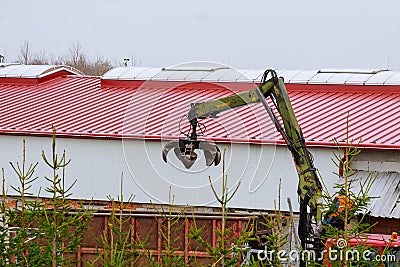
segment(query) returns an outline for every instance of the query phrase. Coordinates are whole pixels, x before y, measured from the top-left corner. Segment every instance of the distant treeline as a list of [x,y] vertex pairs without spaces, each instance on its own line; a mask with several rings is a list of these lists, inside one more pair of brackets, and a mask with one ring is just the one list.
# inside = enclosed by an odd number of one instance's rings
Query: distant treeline
[[88,57],[85,53],[79,41],[75,41],[69,49],[65,56],[58,56],[50,55],[44,51],[37,52],[33,52],[31,48],[30,43],[26,40],[19,50],[18,58],[17,62],[22,64],[31,65],[44,65],[48,64],[53,65],[67,65],[75,68],[81,71],[86,75],[101,76],[106,72],[114,67],[110,60],[102,57],[104,56],[99,55],[93,60]]

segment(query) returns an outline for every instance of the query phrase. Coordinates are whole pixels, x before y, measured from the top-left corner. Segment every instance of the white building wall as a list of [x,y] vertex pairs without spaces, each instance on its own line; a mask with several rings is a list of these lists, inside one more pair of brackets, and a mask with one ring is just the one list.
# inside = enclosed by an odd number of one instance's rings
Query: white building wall
[[352,168],[359,170],[381,172],[396,172],[400,173],[400,151],[393,149],[388,149],[384,150],[362,150],[360,154],[357,155],[352,163]]
[[[73,189],[72,198],[81,199],[106,199],[108,195],[116,197],[119,193],[121,172],[124,177],[123,191],[125,199],[133,193],[135,202],[169,203],[169,190],[174,197],[174,204],[180,204],[218,206],[209,184],[208,177],[210,177],[218,193],[221,189],[221,181],[222,165],[206,167],[203,157],[199,154],[199,159],[190,170],[186,170],[180,162],[175,159],[172,150],[169,156],[169,165],[163,162],[161,156],[162,143],[160,141],[87,139],[69,138],[57,138],[57,150],[60,155],[65,148],[67,156],[71,161],[66,170],[66,185],[70,184],[77,178],[77,182]],[[232,191],[240,180],[240,187],[230,204],[231,207],[255,209],[273,209],[278,193],[279,178],[282,178],[281,201],[283,210],[287,210],[286,198],[290,196],[297,211],[297,177],[291,155],[286,146],[243,144],[218,144],[222,151],[226,147],[226,172],[228,179],[228,187]],[[41,157],[42,149],[51,159],[51,137],[42,137],[1,135],[0,140],[0,146],[3,150],[0,154],[0,167],[4,167],[8,193],[14,193],[10,185],[17,185],[17,178],[10,166],[9,162],[22,162],[22,142],[26,139],[27,163],[39,162],[36,172],[37,180],[30,191],[36,194],[41,187],[42,195],[47,184],[43,176],[51,176],[52,172],[50,168],[45,165]],[[314,148],[309,150],[314,154],[315,164],[328,187],[332,186],[336,180],[334,173],[335,167],[332,161],[332,150],[325,148]]]

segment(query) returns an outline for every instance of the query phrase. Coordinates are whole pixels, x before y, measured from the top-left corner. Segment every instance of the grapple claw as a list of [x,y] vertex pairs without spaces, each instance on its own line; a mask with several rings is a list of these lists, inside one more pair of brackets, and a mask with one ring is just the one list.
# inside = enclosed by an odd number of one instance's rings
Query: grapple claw
[[179,148],[179,142],[177,141],[170,141],[172,142],[168,142],[164,147],[162,151],[162,157],[165,163],[166,162],[167,164],[167,155],[171,149],[175,148]]
[[186,169],[190,169],[192,165],[193,165],[197,158],[197,154],[194,151],[190,152],[191,153],[187,155],[181,152],[182,151],[178,148],[175,148],[174,150],[175,154],[180,161],[182,162]]
[[215,143],[206,141],[200,141],[199,148],[199,149],[203,150],[205,155],[206,163],[207,166],[211,166],[214,162],[215,167],[216,166],[220,163],[221,157],[221,153],[219,149],[216,145]]
[[186,139],[182,139],[178,141],[172,141],[166,144],[162,152],[162,157],[165,162],[167,162],[167,156],[170,150],[173,149],[176,156],[183,164],[188,170],[193,165],[197,158],[197,153],[193,150],[199,149],[204,151],[205,158],[207,166],[211,166],[214,162],[215,167],[220,163],[221,157],[221,153],[219,149],[214,142]]

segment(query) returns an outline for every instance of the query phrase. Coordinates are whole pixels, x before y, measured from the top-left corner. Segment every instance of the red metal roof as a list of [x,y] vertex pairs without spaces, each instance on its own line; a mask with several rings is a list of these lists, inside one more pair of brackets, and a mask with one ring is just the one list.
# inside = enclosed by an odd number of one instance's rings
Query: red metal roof
[[[51,133],[51,125],[55,126],[58,134],[66,136],[116,138],[175,138],[180,135],[178,126],[183,115],[187,113],[190,103],[222,97],[239,91],[248,90],[254,85],[247,83],[168,82],[158,81],[103,81],[98,77],[90,77],[67,75],[32,84],[28,78],[22,78],[18,82],[8,83],[6,78],[0,81],[0,133],[9,134],[28,134],[47,135]],[[366,85],[286,84],[298,120],[309,145],[331,146],[333,138],[343,142],[346,138],[346,121],[349,117],[349,139],[361,140],[361,147],[400,148],[399,124],[400,120],[400,86]],[[283,143],[266,113],[261,105],[257,104],[250,107],[244,107],[222,113],[219,119],[208,119],[203,121],[206,127],[205,138],[211,138],[217,141],[264,143]],[[184,119],[181,124],[183,132],[187,130],[187,124]]]

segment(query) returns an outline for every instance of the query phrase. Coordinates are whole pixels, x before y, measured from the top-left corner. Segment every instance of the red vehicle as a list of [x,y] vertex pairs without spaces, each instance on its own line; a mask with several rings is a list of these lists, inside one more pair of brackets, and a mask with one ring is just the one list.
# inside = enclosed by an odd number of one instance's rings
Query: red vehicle
[[400,241],[398,238],[397,233],[393,232],[392,235],[380,234],[368,234],[362,237],[352,238],[348,240],[342,239],[328,239],[324,251],[324,265],[331,266],[334,261],[353,260],[358,262],[363,261],[365,262],[366,266],[382,266],[389,267],[400,266]]

